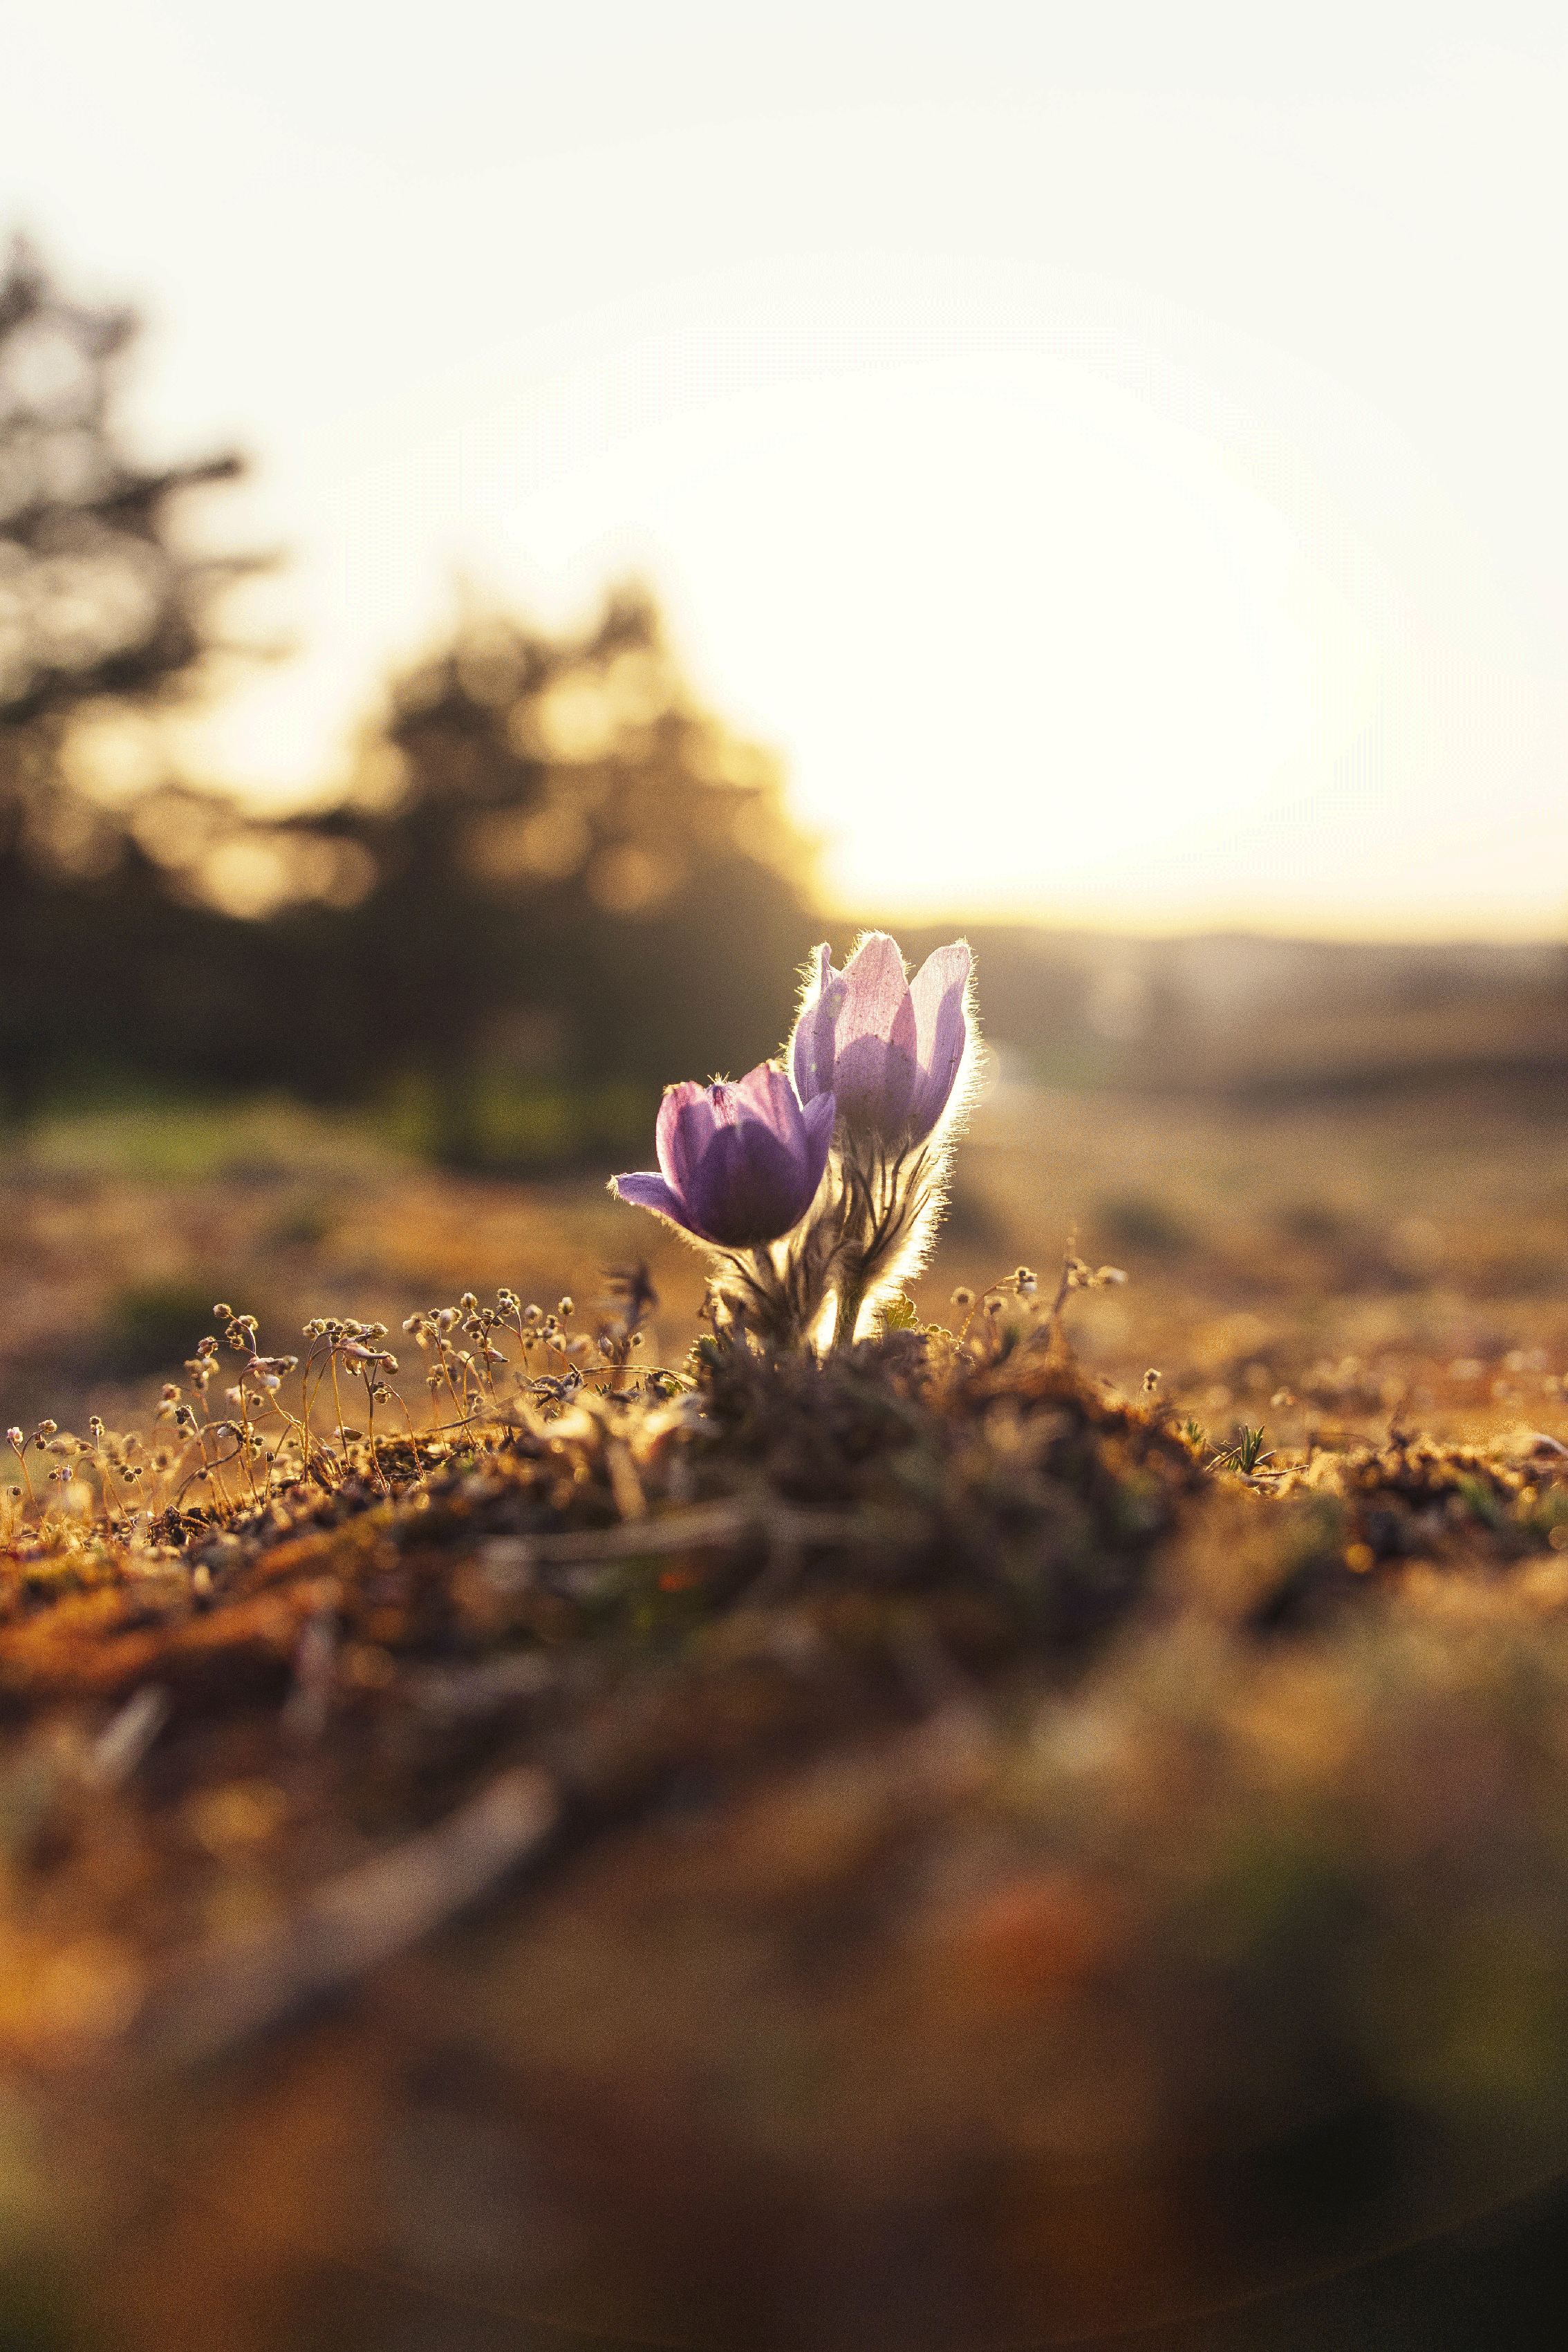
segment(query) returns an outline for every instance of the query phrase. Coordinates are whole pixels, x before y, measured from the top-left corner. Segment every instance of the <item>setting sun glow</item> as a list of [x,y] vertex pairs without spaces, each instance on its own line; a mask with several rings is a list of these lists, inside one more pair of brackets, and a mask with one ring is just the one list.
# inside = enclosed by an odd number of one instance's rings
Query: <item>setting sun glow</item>
[[228,518],[291,558],[250,611],[295,648],[184,728],[186,767],[275,804],[330,791],[384,672],[444,626],[455,595],[493,597],[551,622],[584,613],[615,577],[646,578],[709,705],[782,755],[829,894],[846,912],[1006,914],[1148,930],[1222,924],[1332,933],[1552,935],[1568,911],[1568,851],[1557,816],[1568,746],[1568,476],[1561,458],[1568,353],[1552,299],[1565,186],[1563,38],[1525,10],[1325,5],[1306,37],[1213,2],[1172,16],[1138,0],[1101,13],[983,5],[963,40],[872,5],[804,13],[786,39],[684,1],[658,36],[621,0],[552,16],[458,0],[434,48],[422,14],[392,6],[368,51],[355,10],[282,0],[259,51],[245,22],[168,0],[152,30],[99,5],[19,30],[30,107],[9,131],[0,205],[91,283],[141,291],[153,321],[133,403],[149,446],[176,450],[230,434],[258,462]]

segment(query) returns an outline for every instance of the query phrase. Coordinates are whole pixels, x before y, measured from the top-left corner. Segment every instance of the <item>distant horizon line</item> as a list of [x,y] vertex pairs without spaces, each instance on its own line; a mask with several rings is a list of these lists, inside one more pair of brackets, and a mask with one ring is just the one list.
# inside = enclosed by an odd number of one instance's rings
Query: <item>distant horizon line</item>
[[1518,950],[1568,950],[1568,908],[1560,929],[1534,929],[1387,927],[1333,929],[1311,926],[1306,917],[1297,928],[1268,919],[1220,915],[1135,924],[1120,918],[1090,918],[1010,911],[958,912],[952,908],[888,911],[818,907],[814,910],[826,926],[841,930],[976,931],[1045,932],[1060,939],[1122,945],[1148,945],[1220,940],[1245,940],[1284,947]]

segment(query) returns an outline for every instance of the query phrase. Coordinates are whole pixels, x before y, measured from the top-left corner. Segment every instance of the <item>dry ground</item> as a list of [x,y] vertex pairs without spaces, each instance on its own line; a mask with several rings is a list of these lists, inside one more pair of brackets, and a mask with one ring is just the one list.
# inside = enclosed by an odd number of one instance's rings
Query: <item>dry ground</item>
[[[0,2345],[148,2352],[544,2352],[605,2338],[705,2343],[714,2352],[967,2352],[977,2341],[1066,2341],[1181,2315],[1180,2352],[1340,2343],[1447,2352],[1561,2341],[1461,2309],[1437,2256],[1385,2326],[1296,2301],[1211,2326],[1192,2314],[1403,2243],[1561,2167],[1568,2151],[1568,1108],[1505,1087],[1256,1107],[998,1089],[981,1108],[921,1309],[1076,1244],[1130,1279],[1071,1303],[1079,1360],[895,1339],[829,1363],[710,1367],[701,1409],[580,1410],[446,1467],[395,1505],[371,1491],[142,1557],[11,1548],[0,1689]],[[679,1362],[695,1331],[701,1261],[583,1177],[488,1183],[420,1168],[354,1126],[260,1105],[236,1118],[133,1115],[37,1131],[0,1172],[0,1413],[136,1425],[226,1299],[282,1351],[310,1313],[402,1316],[506,1282],[547,1306],[644,1250],[662,1297],[650,1354]],[[1232,1475],[1180,1434],[1188,1416],[1217,1440],[1262,1423],[1274,1472]],[[1177,1412],[1120,1406],[1154,1366]],[[1514,2270],[1562,2284],[1550,2230]]]

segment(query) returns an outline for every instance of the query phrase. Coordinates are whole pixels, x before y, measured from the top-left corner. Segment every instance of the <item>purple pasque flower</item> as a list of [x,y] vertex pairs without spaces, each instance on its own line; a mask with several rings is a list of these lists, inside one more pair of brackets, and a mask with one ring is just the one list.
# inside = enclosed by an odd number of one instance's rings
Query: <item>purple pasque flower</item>
[[816,970],[795,1024],[790,1049],[796,1089],[808,1109],[819,1097],[831,1092],[849,1137],[861,1134],[894,1148],[921,1142],[933,1131],[950,1102],[968,1045],[971,1029],[967,1003],[973,955],[965,941],[958,941],[931,952],[910,982],[897,943],[887,934],[873,931],[863,938],[841,972],[834,970],[826,943],[816,950]]
[[684,1083],[666,1089],[657,1120],[657,1150],[661,1171],[622,1174],[612,1181],[617,1197],[656,1212],[698,1239],[728,1250],[753,1248],[781,1238],[801,1221],[817,1192],[826,1167],[837,1111],[831,1092],[821,1093],[804,1109],[783,1069],[766,1062],[735,1083]]

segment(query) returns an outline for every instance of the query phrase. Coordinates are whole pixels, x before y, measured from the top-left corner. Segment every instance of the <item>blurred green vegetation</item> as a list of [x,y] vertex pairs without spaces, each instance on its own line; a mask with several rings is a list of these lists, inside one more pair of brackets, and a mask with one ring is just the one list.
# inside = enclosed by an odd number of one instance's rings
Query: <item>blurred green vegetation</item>
[[263,1095],[237,1099],[171,1091],[130,1080],[112,1089],[99,1088],[47,1104],[16,1139],[16,1163],[31,1176],[64,1183],[113,1180],[175,1184],[216,1180],[264,1181],[309,1171],[320,1181],[339,1183],[363,1177],[397,1148],[397,1122],[390,1114],[373,1119],[308,1107],[281,1097]]
[[108,1370],[122,1379],[150,1374],[176,1372],[195,1344],[192,1334],[200,1332],[212,1318],[211,1311],[222,1277],[203,1281],[187,1276],[176,1280],[131,1286],[112,1298],[109,1326],[103,1336],[102,1350]]
[[647,1151],[658,1108],[658,1089],[632,1080],[613,1079],[598,1084],[520,1078],[505,1069],[479,1067],[460,1103],[461,1126],[454,1131],[451,1097],[420,1072],[407,1072],[393,1084],[377,1119],[395,1143],[411,1155],[522,1174],[570,1161],[595,1160]]

